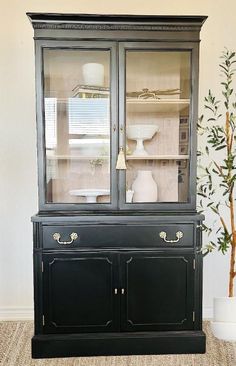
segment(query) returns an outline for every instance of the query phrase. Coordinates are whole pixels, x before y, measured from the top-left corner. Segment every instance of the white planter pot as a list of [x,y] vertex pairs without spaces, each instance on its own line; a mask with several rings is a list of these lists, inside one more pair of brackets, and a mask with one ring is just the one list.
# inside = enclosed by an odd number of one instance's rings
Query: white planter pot
[[139,170],[137,173],[137,176],[132,185],[132,190],[134,190],[133,202],[156,202],[158,197],[158,194],[157,185],[152,175],[152,171],[143,171]]
[[213,314],[213,320],[216,322],[236,322],[236,297],[219,297],[221,298],[216,298],[214,299]]
[[87,63],[82,66],[82,69],[84,82],[86,85],[97,86],[103,86],[104,84],[104,67],[102,64],[98,63]]
[[236,323],[224,322],[216,322],[212,321],[211,324],[212,331],[215,337],[222,340],[227,341],[232,341],[230,342],[236,341]]
[[133,198],[134,192],[133,190],[127,190],[126,193],[126,201],[127,203],[131,203]]
[[213,316],[213,320],[211,324],[213,333],[217,338],[228,341],[236,341],[236,297],[223,297],[214,299]]

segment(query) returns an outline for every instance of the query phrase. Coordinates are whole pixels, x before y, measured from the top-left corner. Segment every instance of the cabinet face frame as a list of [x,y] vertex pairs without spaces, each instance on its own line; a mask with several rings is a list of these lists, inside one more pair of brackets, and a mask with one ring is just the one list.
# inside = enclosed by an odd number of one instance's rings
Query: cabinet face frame
[[[36,40],[36,100],[37,122],[37,142],[38,164],[39,210],[45,211],[60,210],[90,211],[101,210],[113,210],[117,208],[118,197],[117,176],[115,167],[117,154],[117,133],[118,129],[117,92],[117,72],[118,74],[117,65],[116,45],[115,42],[97,41],[62,41],[40,40]],[[47,203],[46,178],[46,160],[45,137],[44,89],[43,52],[44,49],[67,50],[73,50],[104,51],[110,51],[110,84],[111,88],[110,93],[110,170],[111,203],[82,204],[68,203]]]
[[189,151],[190,155],[189,164],[189,182],[188,187],[189,191],[188,195],[189,199],[188,202],[171,202],[141,203],[126,203],[126,194],[125,190],[126,184],[126,171],[119,171],[119,207],[124,210],[164,211],[178,210],[179,211],[196,210],[196,194],[197,144],[197,136],[198,102],[198,68],[199,48],[198,43],[185,42],[121,42],[119,45],[119,91],[120,95],[119,100],[119,126],[124,125],[124,133],[119,130],[119,146],[126,146],[126,133],[125,135],[126,124],[126,51],[161,51],[165,52],[172,51],[187,51],[191,53],[191,58],[190,69],[191,73],[190,78],[190,96],[189,119]]

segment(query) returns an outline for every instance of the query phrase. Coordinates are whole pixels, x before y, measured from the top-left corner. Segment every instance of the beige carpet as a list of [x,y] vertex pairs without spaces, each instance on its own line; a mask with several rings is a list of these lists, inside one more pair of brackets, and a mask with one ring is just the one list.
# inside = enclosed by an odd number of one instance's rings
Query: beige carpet
[[0,322],[0,366],[35,366],[39,365],[48,366],[131,366],[236,366],[236,343],[224,342],[218,340],[211,334],[209,322],[205,322],[204,329],[207,335],[207,353],[203,355],[170,355],[148,356],[128,356],[106,357],[73,358],[49,359],[31,360],[31,338],[33,331],[33,326],[32,322]]

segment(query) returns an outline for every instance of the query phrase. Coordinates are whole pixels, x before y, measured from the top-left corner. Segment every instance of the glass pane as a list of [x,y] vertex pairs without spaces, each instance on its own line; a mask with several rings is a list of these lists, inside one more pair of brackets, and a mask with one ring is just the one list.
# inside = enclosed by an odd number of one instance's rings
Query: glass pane
[[47,202],[62,203],[110,203],[110,51],[69,50],[45,49],[44,54],[44,91],[45,125],[46,165],[46,196]]
[[189,113],[191,86],[190,79],[191,52],[153,51],[126,51],[126,158],[127,162],[126,179],[126,203],[151,202],[187,202],[189,197]]

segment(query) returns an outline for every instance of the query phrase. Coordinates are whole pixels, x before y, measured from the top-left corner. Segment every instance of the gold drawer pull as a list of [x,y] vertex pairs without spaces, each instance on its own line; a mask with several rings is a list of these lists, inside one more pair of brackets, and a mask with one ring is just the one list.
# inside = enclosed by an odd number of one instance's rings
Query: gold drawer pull
[[73,241],[74,241],[78,238],[78,234],[74,232],[73,231],[70,235],[70,239],[72,240],[68,241],[60,241],[61,236],[59,233],[55,233],[53,234],[53,238],[56,242],[57,241],[58,244],[63,245],[69,245],[73,243]]
[[179,242],[180,239],[184,236],[183,232],[180,231],[176,232],[176,239],[167,239],[167,233],[163,231],[159,233],[160,238],[161,238],[167,243],[175,243]]

